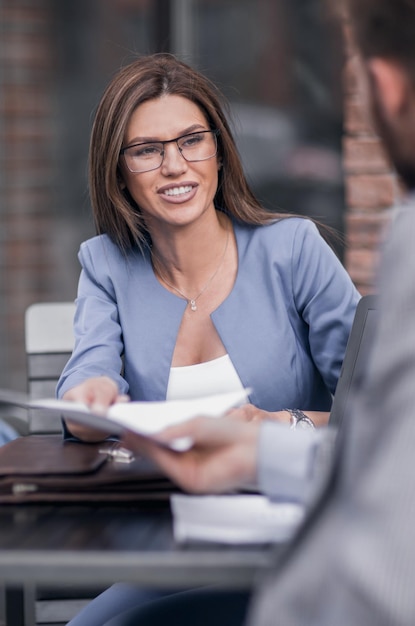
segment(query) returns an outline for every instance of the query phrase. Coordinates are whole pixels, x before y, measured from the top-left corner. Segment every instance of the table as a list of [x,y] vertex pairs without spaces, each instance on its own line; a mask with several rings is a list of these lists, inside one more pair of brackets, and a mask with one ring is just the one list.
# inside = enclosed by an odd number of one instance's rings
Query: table
[[[241,546],[235,547],[211,544],[177,545],[173,537],[171,513],[167,503],[154,505],[132,504],[119,504],[3,505],[0,509],[0,582],[6,589],[7,626],[18,626],[24,622],[16,609],[16,599],[25,585],[76,586],[109,585],[117,581],[131,582],[150,587],[186,587],[213,583],[230,589],[249,588],[259,570],[269,565],[276,551],[268,546]],[[9,601],[13,597],[13,608]]]

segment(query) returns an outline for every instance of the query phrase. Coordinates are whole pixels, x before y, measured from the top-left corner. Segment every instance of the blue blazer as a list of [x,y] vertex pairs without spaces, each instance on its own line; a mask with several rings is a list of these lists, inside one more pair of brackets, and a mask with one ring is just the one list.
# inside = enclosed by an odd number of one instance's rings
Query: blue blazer
[[[234,221],[239,263],[235,285],[226,300],[212,313],[211,318],[244,386],[252,388],[250,401],[259,408],[272,412],[289,406],[312,410],[329,410],[339,374],[359,295],[346,271],[311,221],[301,218],[286,218],[265,226],[250,226]],[[106,234],[92,238],[81,245],[79,257],[82,268],[79,284],[74,328],[76,341],[73,354],[62,374],[57,390],[59,398],[69,389],[90,377],[108,375],[117,382],[121,393],[128,393],[132,400],[165,400],[173,352],[186,301],[165,289],[154,275],[148,250],[144,255],[136,248],[124,255]]]

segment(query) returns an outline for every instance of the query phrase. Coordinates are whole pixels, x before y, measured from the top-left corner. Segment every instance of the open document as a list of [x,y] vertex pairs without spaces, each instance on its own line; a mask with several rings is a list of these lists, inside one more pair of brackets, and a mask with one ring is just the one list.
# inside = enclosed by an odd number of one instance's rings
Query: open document
[[[249,393],[249,389],[183,400],[161,401],[135,401],[112,404],[104,415],[95,413],[88,408],[85,404],[54,399],[48,399],[32,400],[23,393],[0,389],[0,403],[18,406],[33,410],[35,409],[54,413],[62,417],[89,427],[99,429],[110,434],[118,435],[127,430],[146,436],[150,436],[162,430],[166,427],[189,419],[198,416],[218,417],[222,416],[230,409],[246,403]],[[173,447],[182,448],[189,448],[189,442],[182,441],[180,445]]]
[[304,507],[299,504],[288,502],[272,502],[262,495],[248,494],[195,496],[182,494],[174,494],[170,498],[174,524],[174,534],[176,541],[181,542],[205,541],[230,544],[240,544],[275,543],[287,541],[295,531],[302,520],[304,515]]

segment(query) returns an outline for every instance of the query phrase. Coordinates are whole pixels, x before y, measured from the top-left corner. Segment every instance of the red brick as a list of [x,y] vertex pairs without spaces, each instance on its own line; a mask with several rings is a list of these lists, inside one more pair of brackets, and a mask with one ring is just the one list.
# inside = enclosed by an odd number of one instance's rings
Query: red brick
[[376,277],[378,269],[379,259],[379,251],[352,249],[354,250],[348,249],[345,252],[345,266],[353,281],[358,287],[363,286],[371,288],[375,286],[376,282]]
[[347,134],[356,135],[375,135],[370,113],[368,106],[360,97],[353,96],[345,99],[344,114],[344,129]]
[[347,212],[345,216],[345,227],[348,249],[364,248],[377,250],[383,241],[388,230],[391,218],[390,211],[385,211],[381,213],[357,213]]
[[50,116],[53,110],[49,95],[44,88],[42,89],[35,85],[4,85],[4,94],[2,100],[2,110],[3,114],[16,116],[25,115],[33,116],[34,115],[44,117]]
[[374,175],[355,175],[346,177],[346,203],[348,207],[377,210],[381,208],[391,207],[395,202],[397,190],[396,178],[394,174],[385,174],[381,175],[378,174]]
[[387,159],[383,146],[379,138],[371,137],[345,137],[343,141],[343,156],[344,168],[347,173],[369,174],[378,173],[386,173],[392,170],[390,162]]
[[0,140],[7,156],[1,163],[4,174],[2,185],[2,206],[0,241],[2,251],[1,260],[1,287],[5,303],[0,313],[0,338],[3,350],[0,359],[3,385],[18,387],[25,379],[24,325],[24,310],[35,300],[50,299],[57,271],[54,253],[57,226],[54,222],[56,167],[52,152],[55,137],[56,105],[53,96],[54,69],[56,57],[54,53],[53,15],[50,0],[38,0],[34,3],[26,0],[5,0],[1,4],[2,44],[0,50],[0,70],[2,78],[3,96],[0,100],[1,131]]
[[50,17],[48,11],[50,7],[47,2],[37,1],[32,7],[26,2],[26,6],[22,3],[18,3],[13,0],[5,0],[1,9],[1,17],[5,29],[9,27],[15,32],[19,25],[22,30],[26,30],[31,27],[33,29],[43,29],[48,28]]
[[358,94],[362,95],[365,100],[366,89],[367,90],[365,73],[364,73],[360,59],[357,54],[353,54],[346,59],[346,60],[343,72],[343,79],[344,93],[348,96]]
[[353,37],[350,25],[343,17],[343,25],[342,29],[343,37],[344,48],[345,58],[349,58],[355,54],[355,46],[353,41]]
[[5,34],[3,38],[1,50],[2,50],[1,57],[7,53],[7,59],[9,63],[18,64],[23,64],[29,68],[39,68],[46,69],[53,66],[54,61],[49,49],[44,41],[37,35],[26,35]]

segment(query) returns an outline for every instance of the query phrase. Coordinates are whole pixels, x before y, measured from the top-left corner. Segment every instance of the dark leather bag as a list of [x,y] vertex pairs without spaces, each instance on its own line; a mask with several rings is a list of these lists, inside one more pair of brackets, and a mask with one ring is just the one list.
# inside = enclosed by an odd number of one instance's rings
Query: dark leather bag
[[31,435],[18,438],[0,447],[0,503],[55,502],[110,502],[168,501],[170,494],[178,489],[148,460],[138,456],[134,456],[122,447],[118,442],[108,441],[96,443],[86,443],[75,441],[64,441],[61,435]]

